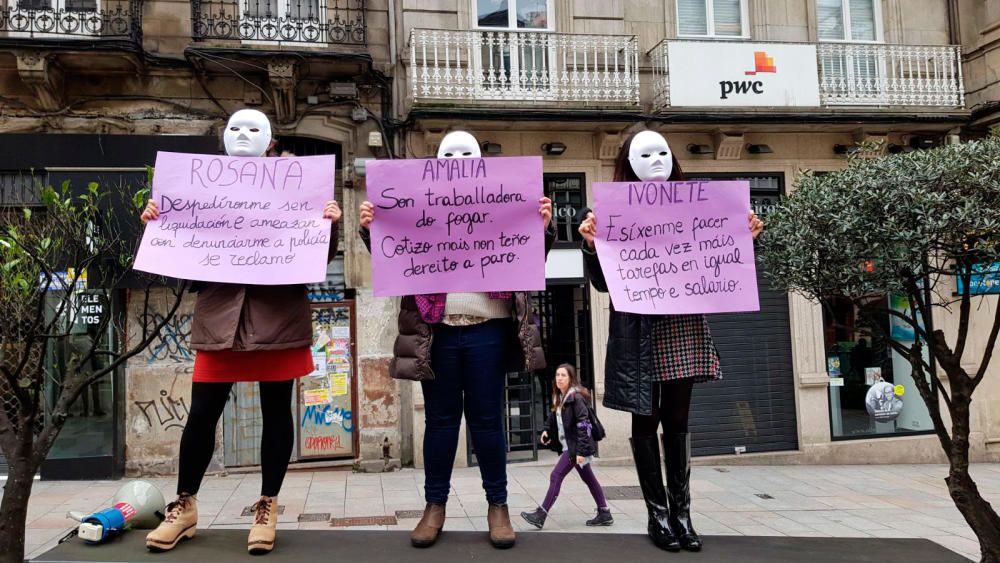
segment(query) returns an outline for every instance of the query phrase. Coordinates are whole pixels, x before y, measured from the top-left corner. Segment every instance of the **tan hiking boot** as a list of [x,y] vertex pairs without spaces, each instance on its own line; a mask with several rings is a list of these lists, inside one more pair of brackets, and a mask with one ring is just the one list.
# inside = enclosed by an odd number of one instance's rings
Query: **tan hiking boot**
[[198,521],[197,500],[192,495],[182,494],[174,501],[168,504],[164,510],[165,519],[157,528],[147,534],[146,539],[146,546],[150,551],[159,552],[168,551],[174,548],[181,540],[194,538]]
[[422,518],[411,534],[411,544],[415,547],[428,547],[434,544],[438,537],[443,527],[446,517],[445,505],[441,504],[427,503]]
[[490,543],[495,547],[502,549],[511,548],[515,543],[515,533],[509,518],[509,509],[507,504],[489,504],[487,519],[488,521]]
[[248,539],[248,553],[256,555],[265,554],[273,550],[275,542],[278,517],[278,510],[277,497],[270,497],[262,496],[258,502],[253,505],[252,510],[254,514],[254,523],[250,531]]

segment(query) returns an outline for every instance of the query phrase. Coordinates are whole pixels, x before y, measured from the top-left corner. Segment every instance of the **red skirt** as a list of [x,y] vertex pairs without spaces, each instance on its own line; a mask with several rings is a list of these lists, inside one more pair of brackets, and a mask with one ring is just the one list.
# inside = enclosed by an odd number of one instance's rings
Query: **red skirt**
[[242,351],[225,350],[215,351],[196,351],[193,376],[193,382],[231,382],[282,381],[302,377],[314,371],[312,355],[309,347],[289,349]]

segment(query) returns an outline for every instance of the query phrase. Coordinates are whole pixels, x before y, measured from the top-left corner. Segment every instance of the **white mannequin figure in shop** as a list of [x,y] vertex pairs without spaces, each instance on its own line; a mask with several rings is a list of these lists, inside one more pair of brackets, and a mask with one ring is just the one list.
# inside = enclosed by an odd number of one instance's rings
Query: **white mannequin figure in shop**
[[[658,547],[670,551],[700,551],[702,543],[690,520],[690,437],[687,423],[694,383],[722,379],[720,360],[704,315],[640,315],[615,311],[611,309],[608,351],[606,358],[604,406],[632,413],[631,443],[637,473],[648,513],[648,535]],[[683,181],[685,177],[665,138],[657,132],[646,130],[635,134],[625,142],[616,159],[614,181]],[[588,213],[579,230],[584,239],[583,248],[586,269],[594,288],[602,292],[608,291],[605,275],[595,249],[597,222],[594,213]],[[751,211],[747,225],[755,239],[762,230],[763,222]],[[660,466],[661,456],[657,435],[660,426],[663,430],[663,448],[667,479],[666,490]],[[635,347],[612,346],[612,342],[650,342],[651,346]]]

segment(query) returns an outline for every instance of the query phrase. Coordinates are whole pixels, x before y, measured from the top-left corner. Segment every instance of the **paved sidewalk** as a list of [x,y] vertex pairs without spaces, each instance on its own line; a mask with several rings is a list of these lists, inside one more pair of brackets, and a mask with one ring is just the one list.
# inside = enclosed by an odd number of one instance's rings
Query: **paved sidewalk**
[[[772,535],[838,537],[928,538],[971,559],[978,560],[978,542],[948,496],[943,480],[947,468],[936,465],[868,466],[693,467],[693,520],[702,535]],[[278,524],[281,529],[330,529],[329,518],[372,517],[397,517],[393,525],[361,526],[352,529],[412,529],[423,507],[421,470],[408,469],[388,474],[358,474],[347,471],[293,472],[288,475],[278,503],[285,507]],[[631,467],[595,467],[596,474],[608,493],[616,525],[606,528],[588,528],[583,523],[594,513],[594,504],[583,482],[574,473],[568,477],[544,530],[604,533],[645,533],[646,514]],[[88,511],[105,507],[121,482],[36,482],[30,506],[26,550],[30,557],[50,549],[74,524],[64,516],[68,510]],[[259,495],[260,474],[209,476],[198,496],[201,528],[250,528],[250,518],[242,513]],[[455,470],[446,529],[485,531],[487,507],[476,468]],[[509,502],[517,532],[532,533],[517,513],[535,507],[545,496],[552,459],[534,464],[510,464]],[[1000,501],[1000,465],[975,465],[972,471],[984,496],[996,506]],[[167,493],[173,492],[173,478],[148,479]]]

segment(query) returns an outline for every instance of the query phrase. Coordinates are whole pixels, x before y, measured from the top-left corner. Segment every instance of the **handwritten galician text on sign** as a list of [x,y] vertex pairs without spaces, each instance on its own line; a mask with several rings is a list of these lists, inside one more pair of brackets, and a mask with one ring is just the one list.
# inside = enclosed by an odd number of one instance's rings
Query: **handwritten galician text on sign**
[[335,163],[333,156],[254,158],[161,152],[157,155],[152,194],[160,212],[160,218],[147,224],[134,266],[137,270],[183,279],[265,285],[321,282],[325,279],[328,251],[331,238],[331,221],[322,217],[325,202],[333,198]]
[[545,289],[543,220],[538,212],[542,189],[542,162],[540,157],[500,157],[496,158],[385,160],[370,163],[367,173],[368,197],[375,206],[376,219],[372,224],[373,289],[376,296],[388,296],[448,292],[521,291]]
[[597,223],[596,247],[615,310],[643,314],[680,314],[752,311],[760,310],[752,238],[748,228],[749,202],[749,184],[744,181],[687,181],[683,182],[641,182],[597,183],[593,185]]

